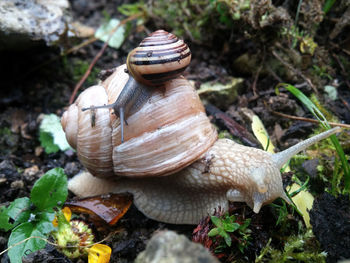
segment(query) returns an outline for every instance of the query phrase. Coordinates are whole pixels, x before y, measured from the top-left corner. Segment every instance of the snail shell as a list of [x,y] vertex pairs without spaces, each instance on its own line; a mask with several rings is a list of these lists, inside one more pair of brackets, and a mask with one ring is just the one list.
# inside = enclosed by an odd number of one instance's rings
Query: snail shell
[[[101,177],[116,175],[135,176],[147,176],[164,175],[178,171],[197,160],[217,140],[217,132],[210,122],[205,113],[204,108],[196,92],[186,79],[181,77],[168,81],[165,85],[165,91],[155,90],[141,108],[128,117],[128,123],[125,127],[125,141],[121,145],[120,136],[121,131],[119,117],[113,114],[113,109],[100,109],[93,111],[81,111],[81,108],[88,107],[94,104],[101,105],[108,104],[116,100],[128,79],[129,75],[125,73],[126,65],[117,68],[115,72],[100,85],[93,86],[81,93],[76,102],[69,107],[62,117],[61,122],[69,144],[77,150],[78,157],[82,163],[93,175]],[[94,126],[91,125],[91,114],[95,114]]]
[[128,70],[135,80],[147,86],[162,86],[168,81],[177,77],[180,76],[189,64],[191,60],[191,53],[189,47],[185,44],[183,40],[179,39],[174,35],[163,30],[157,30],[151,34],[141,42],[139,46],[130,52],[127,59],[127,66]]

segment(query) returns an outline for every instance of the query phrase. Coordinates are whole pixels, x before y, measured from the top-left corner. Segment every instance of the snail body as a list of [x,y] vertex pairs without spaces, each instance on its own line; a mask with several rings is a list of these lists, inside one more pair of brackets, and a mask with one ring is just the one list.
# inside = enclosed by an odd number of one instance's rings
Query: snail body
[[115,102],[101,106],[91,106],[83,108],[82,110],[94,110],[104,108],[113,108],[115,113],[121,120],[121,142],[124,142],[124,122],[127,123],[126,118],[141,107],[149,97],[151,92],[152,87],[163,87],[169,81],[181,75],[189,64],[191,59],[191,52],[187,45],[181,40],[174,35],[163,30],[157,30],[151,34],[140,43],[140,45],[129,53],[127,59],[127,67],[125,70],[130,76],[121,93],[118,97]]
[[117,68],[115,72],[100,85],[92,87],[83,92],[64,114],[61,121],[69,144],[77,150],[78,157],[91,174],[85,173],[76,176],[69,181],[69,189],[77,195],[83,197],[112,192],[117,193],[128,192],[134,194],[134,203],[146,216],[164,222],[182,224],[196,224],[204,216],[211,213],[220,206],[223,210],[227,210],[229,201],[245,202],[257,213],[263,205],[267,204],[279,197],[289,201],[284,191],[280,171],[282,167],[292,156],[318,141],[340,130],[335,128],[308,139],[282,152],[273,154],[254,148],[243,146],[227,139],[217,139],[217,134],[206,115],[198,95],[188,81],[181,76],[168,82],[164,86],[165,92],[154,90],[141,108],[129,116],[124,143],[120,144],[121,120],[108,109],[101,109],[95,112],[95,126],[90,125],[91,112],[79,110],[95,101],[106,104],[117,99],[129,77],[124,71],[126,65]]

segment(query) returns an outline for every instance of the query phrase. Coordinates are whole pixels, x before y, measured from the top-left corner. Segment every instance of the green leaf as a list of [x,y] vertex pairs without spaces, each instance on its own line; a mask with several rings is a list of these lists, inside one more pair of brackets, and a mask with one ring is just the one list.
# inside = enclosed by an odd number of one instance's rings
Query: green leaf
[[49,115],[44,115],[44,117],[40,125],[40,130],[39,139],[41,143],[42,147],[44,147],[46,153],[53,153],[58,151],[59,150],[65,151],[71,148],[68,143],[66,139],[65,134],[63,130],[60,122],[60,118],[57,115],[53,114],[47,114]]
[[68,194],[67,185],[67,178],[62,168],[54,168],[47,172],[35,183],[31,192],[31,200],[37,207],[41,211],[45,210],[52,211],[52,208],[58,206],[59,202],[63,204],[66,199]]
[[239,242],[238,247],[241,253],[244,253],[245,245],[244,245],[240,243]]
[[324,13],[327,14],[332,7],[336,1],[337,0],[326,0],[324,5],[323,8]]
[[118,7],[118,11],[122,14],[126,16],[130,16],[138,14],[145,11],[143,10],[147,8],[143,2],[144,1],[142,1],[131,4],[124,4]]
[[58,146],[54,144],[53,139],[53,138],[50,133],[44,132],[40,132],[39,136],[39,140],[41,144],[41,145],[45,150],[45,151],[47,154],[54,153],[58,152],[60,150]]
[[54,212],[50,213],[46,212],[44,212],[40,214],[39,219],[40,220],[36,225],[36,229],[42,233],[45,234],[47,234],[55,230],[56,228],[53,226],[52,221],[54,220],[55,214]]
[[31,211],[30,208],[31,203],[29,198],[27,197],[22,197],[24,198],[19,198],[13,201],[8,208],[8,215],[15,221],[14,225],[19,225],[17,224],[25,222],[29,219]]
[[22,263],[22,257],[28,254],[36,251],[45,247],[46,241],[36,238],[32,238],[22,242],[26,239],[32,236],[42,237],[43,238],[47,238],[39,229],[35,228],[33,224],[29,222],[18,225],[13,231],[9,237],[8,246],[10,249],[8,253],[11,263]]
[[211,220],[215,226],[220,227],[222,227],[222,222],[220,218],[219,220],[219,218],[215,216],[211,216]]
[[208,236],[211,237],[216,236],[220,233],[219,232],[218,228],[214,228],[212,229],[208,232]]
[[232,242],[231,238],[229,234],[225,232],[224,232],[220,234],[224,239],[226,244],[230,247],[232,243]]
[[[21,198],[19,198],[15,200],[10,204],[8,208],[4,207],[1,207],[0,212],[0,229],[4,229],[6,231],[10,230],[16,226],[20,223],[25,222],[27,221],[29,217],[31,212],[30,210],[30,206],[31,202],[30,202],[29,198],[25,197]],[[13,219],[13,223],[8,222],[11,219]]]
[[8,214],[8,208],[4,207],[6,206],[1,206],[3,207],[0,207],[0,229],[7,231],[13,228],[15,225],[11,223],[9,223],[10,218]]
[[236,223],[231,223],[229,224],[224,224],[224,230],[228,232],[233,232],[237,230],[238,228],[239,230],[240,224]]
[[[117,49],[121,46],[124,41],[125,37],[124,36],[125,32],[124,25],[121,25],[117,28],[120,22],[118,19],[112,19],[107,22],[103,24],[97,29],[95,33],[95,37],[105,42],[108,41],[108,45],[112,47]],[[110,37],[111,33],[113,35]]]

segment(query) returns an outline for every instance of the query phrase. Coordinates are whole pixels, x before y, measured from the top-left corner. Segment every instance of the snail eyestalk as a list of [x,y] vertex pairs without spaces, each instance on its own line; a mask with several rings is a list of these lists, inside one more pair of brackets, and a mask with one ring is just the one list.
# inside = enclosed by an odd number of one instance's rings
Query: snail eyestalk
[[149,88],[139,83],[130,75],[128,80],[117,99],[114,103],[106,105],[98,106],[93,106],[86,108],[82,108],[82,111],[109,108],[113,108],[115,114],[120,118],[121,134],[121,142],[124,143],[124,122],[127,126],[126,118],[131,115],[140,108],[143,107],[142,106],[150,96],[151,92]]

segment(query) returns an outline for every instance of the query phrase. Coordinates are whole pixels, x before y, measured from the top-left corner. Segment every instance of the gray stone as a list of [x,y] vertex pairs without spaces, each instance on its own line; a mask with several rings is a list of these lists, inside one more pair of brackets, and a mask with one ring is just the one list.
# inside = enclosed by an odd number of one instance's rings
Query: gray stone
[[25,49],[43,39],[48,45],[55,41],[59,40],[60,36],[67,31],[68,25],[67,20],[70,17],[66,15],[66,10],[69,6],[68,0],[0,0],[0,50],[7,49]]
[[165,230],[167,231],[161,231],[155,234],[149,241],[146,247],[145,251],[141,252],[136,258],[135,263],[219,263],[218,259],[217,259],[206,249],[201,245],[197,243],[194,243],[189,240],[183,235],[179,235],[175,232]]

